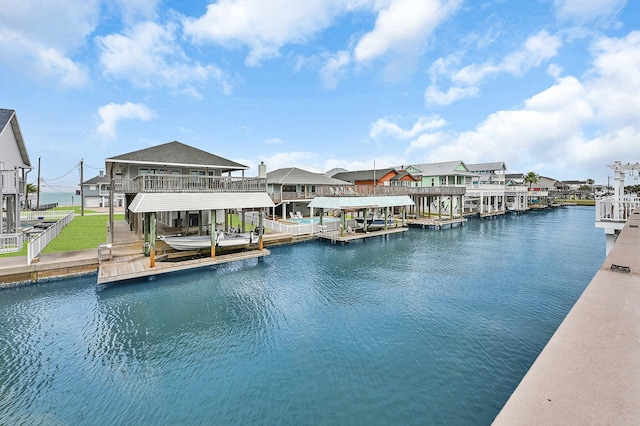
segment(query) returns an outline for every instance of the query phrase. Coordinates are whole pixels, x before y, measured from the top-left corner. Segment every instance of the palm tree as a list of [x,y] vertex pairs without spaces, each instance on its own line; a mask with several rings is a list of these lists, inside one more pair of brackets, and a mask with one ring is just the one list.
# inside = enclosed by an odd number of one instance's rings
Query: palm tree
[[539,179],[539,175],[532,171],[530,171],[525,175],[524,180],[525,183],[529,183],[529,188],[530,190],[533,183],[537,183]]
[[30,201],[29,197],[30,195],[38,192],[38,188],[35,184],[27,183],[26,186],[26,195],[25,193],[26,198],[26,202],[25,204],[29,207],[27,208],[31,208]]

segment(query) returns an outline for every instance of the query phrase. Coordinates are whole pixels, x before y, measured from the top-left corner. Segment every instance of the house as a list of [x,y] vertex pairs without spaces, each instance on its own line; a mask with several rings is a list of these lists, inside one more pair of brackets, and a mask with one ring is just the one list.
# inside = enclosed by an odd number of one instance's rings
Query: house
[[490,162],[488,163],[483,163],[467,164],[467,169],[478,176],[478,184],[498,184],[505,185],[506,181],[506,172],[507,168],[505,162]]
[[0,234],[7,234],[16,233],[20,227],[20,212],[22,201],[26,201],[27,191],[26,178],[32,167],[15,111],[10,109],[0,109],[0,204],[1,208],[0,221]]
[[[82,192],[84,200],[84,207],[92,208],[99,207],[108,207],[110,199],[110,181],[109,177],[105,175],[103,171],[100,171],[98,176],[97,176],[82,183]],[[114,193],[114,207],[122,207],[124,203],[124,194]]]
[[395,168],[385,168],[381,169],[363,170],[359,171],[341,172],[335,174],[331,177],[357,185],[388,186],[416,186],[417,181],[412,174],[405,170],[400,171]]
[[[176,141],[167,143],[105,159],[106,170],[110,180],[110,199],[114,199],[114,193],[124,193],[125,213],[131,228],[140,235],[144,233],[146,242],[149,235],[154,233],[150,230],[151,224],[156,224],[158,231],[178,232],[185,234],[196,232],[200,234],[215,232],[216,223],[227,227],[227,213],[238,210],[244,216],[246,210],[270,208],[274,206],[266,191],[266,179],[259,177],[246,178],[244,174],[248,167],[233,161]],[[113,226],[113,208],[110,212],[110,226]],[[232,176],[232,172],[241,172],[241,177]],[[256,215],[261,221],[262,215]],[[155,243],[153,236],[150,242]]]
[[266,174],[267,192],[276,205],[273,215],[279,215],[280,217],[287,218],[287,213],[292,214],[298,212],[305,216],[312,216],[313,214],[308,205],[322,187],[339,186],[349,186],[353,184],[345,181],[330,177],[322,173],[314,173],[294,167],[289,168],[283,168],[272,171]]
[[447,162],[432,163],[412,165],[407,167],[406,171],[419,178],[419,186],[425,187],[444,186],[465,186],[479,182],[478,175],[470,171],[463,161],[451,161]]

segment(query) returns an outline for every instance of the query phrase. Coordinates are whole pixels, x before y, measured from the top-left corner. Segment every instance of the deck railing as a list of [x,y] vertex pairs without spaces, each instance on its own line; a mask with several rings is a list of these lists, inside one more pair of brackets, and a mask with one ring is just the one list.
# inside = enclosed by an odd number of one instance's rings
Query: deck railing
[[640,207],[640,197],[625,197],[618,201],[617,201],[612,197],[608,198],[596,199],[596,222],[626,222],[627,218],[632,214],[633,210]]
[[[293,224],[289,222],[282,222],[265,218],[263,218],[263,226],[267,229],[277,232],[288,233],[294,235],[308,235],[320,232],[320,227],[319,223],[297,224]],[[323,221],[323,225],[325,226],[325,231],[335,231],[340,229],[340,221],[328,219],[327,221]],[[252,224],[255,223],[257,224],[259,220],[259,212],[247,212],[246,220],[250,220]]]
[[0,253],[7,253],[18,252],[22,250],[25,238],[24,233],[14,233],[10,234],[0,234]]
[[396,195],[464,195],[466,191],[466,187],[462,186],[449,186],[419,187],[397,186],[356,185],[347,185],[343,186],[316,186],[316,196],[373,196]]
[[153,174],[151,175],[141,175],[137,176],[133,179],[115,178],[113,181],[114,192],[119,193],[197,192],[262,192],[266,191],[266,179],[254,177],[250,178],[235,177],[176,175],[161,175]]
[[27,264],[30,266],[34,258],[38,256],[41,252],[62,230],[66,226],[74,219],[74,211],[65,211],[66,215],[59,220],[53,225],[48,228],[42,233],[32,240],[28,242],[27,255]]

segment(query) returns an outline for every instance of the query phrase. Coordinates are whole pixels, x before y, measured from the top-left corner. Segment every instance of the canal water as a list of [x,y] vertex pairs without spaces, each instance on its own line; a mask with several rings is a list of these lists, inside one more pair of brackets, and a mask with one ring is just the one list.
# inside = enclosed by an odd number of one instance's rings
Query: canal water
[[95,275],[0,291],[0,424],[97,425],[219,424],[348,425],[404,424],[489,424],[605,259],[604,233],[594,227],[594,208],[568,207],[490,220],[471,219],[464,227],[441,230],[410,229],[407,233],[343,246],[314,242],[276,248],[262,263],[256,260],[125,284],[97,287]]

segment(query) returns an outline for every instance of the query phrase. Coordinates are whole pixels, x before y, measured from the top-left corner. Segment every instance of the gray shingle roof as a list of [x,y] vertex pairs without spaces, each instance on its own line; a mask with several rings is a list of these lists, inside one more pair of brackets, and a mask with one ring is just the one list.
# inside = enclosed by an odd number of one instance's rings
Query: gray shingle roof
[[248,169],[248,167],[238,163],[196,148],[187,145],[177,141],[171,142],[117,156],[106,159],[106,163],[136,163],[179,166],[188,166],[219,169],[223,172],[242,170]]
[[108,184],[110,183],[110,179],[107,175],[103,175],[101,176],[97,176],[83,182],[83,185],[96,184]]
[[487,171],[506,170],[506,166],[504,162],[491,162],[487,163],[466,164],[467,168],[472,172],[483,171]]
[[421,171],[423,176],[453,175],[460,175],[469,176],[473,175],[473,173],[456,170],[457,167],[461,164],[466,167],[465,163],[459,159],[458,161],[454,161],[435,163],[413,165],[411,166]]
[[0,133],[2,133],[6,127],[10,124],[12,127],[13,133],[18,146],[19,151],[23,162],[25,167],[31,167],[29,156],[24,141],[19,125],[15,111],[11,109],[4,109],[0,108]]
[[349,183],[344,181],[329,177],[321,173],[314,173],[293,167],[289,168],[284,168],[275,170],[271,172],[267,173],[267,184],[293,184],[316,185],[349,185]]

